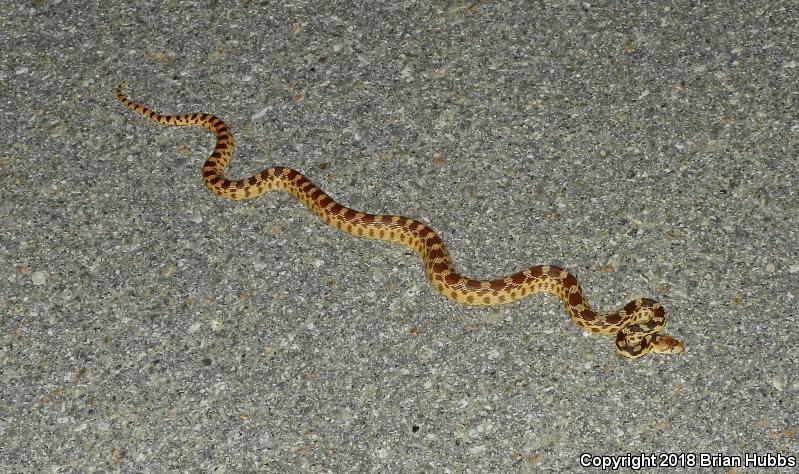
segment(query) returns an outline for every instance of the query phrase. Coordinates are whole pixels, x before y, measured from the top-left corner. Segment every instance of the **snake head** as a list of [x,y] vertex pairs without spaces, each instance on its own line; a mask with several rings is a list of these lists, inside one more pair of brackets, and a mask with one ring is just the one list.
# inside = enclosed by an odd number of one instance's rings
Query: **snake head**
[[664,335],[656,334],[641,335],[636,333],[627,333],[623,330],[618,333],[615,344],[617,353],[622,356],[629,359],[638,359],[649,353],[670,354],[678,354],[684,352],[684,346],[680,341],[673,337]]
[[666,354],[678,354],[684,352],[684,346],[680,341],[673,337],[664,335],[658,335],[654,335],[650,343],[650,349],[652,352]]

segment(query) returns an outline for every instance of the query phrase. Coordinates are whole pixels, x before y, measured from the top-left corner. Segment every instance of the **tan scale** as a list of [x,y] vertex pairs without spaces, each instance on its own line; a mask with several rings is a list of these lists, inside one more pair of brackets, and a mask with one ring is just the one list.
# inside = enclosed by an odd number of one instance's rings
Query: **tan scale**
[[568,314],[580,327],[597,334],[616,336],[615,346],[618,354],[634,360],[650,352],[674,354],[683,352],[685,346],[676,339],[659,333],[665,327],[665,309],[652,299],[637,299],[628,303],[621,309],[612,313],[598,313],[590,308],[575,277],[564,269],[549,265],[535,266],[505,277],[484,281],[472,279],[458,274],[441,239],[430,227],[409,217],[367,214],[341,205],[297,171],[287,167],[271,167],[245,179],[231,180],[224,176],[235,146],[234,138],[226,124],[219,118],[206,113],[164,116],[124,96],[124,82],[117,87],[116,96],[123,105],[155,122],[166,125],[203,127],[215,134],[217,139],[214,150],[204,163],[202,170],[205,183],[210,190],[221,197],[234,200],[250,199],[277,189],[289,193],[327,224],[356,236],[399,243],[412,249],[422,258],[427,276],[435,289],[445,296],[459,303],[471,305],[490,305],[507,304],[537,293],[549,293],[558,297],[563,303]]

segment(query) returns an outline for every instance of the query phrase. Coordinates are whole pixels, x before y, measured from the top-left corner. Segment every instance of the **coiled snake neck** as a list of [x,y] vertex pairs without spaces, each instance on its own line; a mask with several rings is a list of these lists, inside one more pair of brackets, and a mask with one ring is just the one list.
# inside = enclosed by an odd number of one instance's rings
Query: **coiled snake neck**
[[181,115],[161,115],[145,106],[129,100],[124,94],[124,82],[117,87],[116,97],[123,105],[155,122],[166,125],[202,127],[214,133],[217,139],[214,150],[204,163],[202,170],[204,182],[212,192],[227,199],[238,200],[254,198],[270,191],[279,190],[289,193],[327,224],[355,236],[398,243],[414,250],[422,259],[427,276],[434,288],[443,295],[459,303],[470,305],[496,305],[510,303],[537,293],[548,293],[557,296],[563,303],[568,314],[578,326],[593,333],[615,336],[615,347],[618,354],[635,360],[650,352],[665,353],[681,353],[685,347],[676,339],[659,333],[665,327],[665,311],[662,305],[652,299],[638,299],[631,301],[615,312],[601,313],[591,309],[575,276],[560,267],[549,265],[538,265],[502,278],[490,280],[478,280],[466,277],[457,272],[443,242],[435,232],[426,224],[404,216],[367,214],[341,205],[296,170],[284,167],[270,167],[245,179],[233,180],[226,178],[225,171],[234,150],[234,139],[227,125],[218,117],[205,113],[196,113]]

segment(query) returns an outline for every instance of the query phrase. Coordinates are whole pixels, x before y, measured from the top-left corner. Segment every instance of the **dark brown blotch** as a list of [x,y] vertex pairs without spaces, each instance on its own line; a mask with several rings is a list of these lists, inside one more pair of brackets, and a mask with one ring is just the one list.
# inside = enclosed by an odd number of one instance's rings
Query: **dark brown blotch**
[[617,324],[622,321],[622,317],[620,315],[616,314],[606,315],[606,320],[609,324],[613,325]]
[[482,289],[482,285],[480,281],[471,279],[467,279],[465,286],[467,290],[472,290],[470,291],[478,290]]
[[433,259],[443,258],[446,256],[445,255],[442,249],[432,249],[427,252],[428,258]]
[[550,266],[549,268],[548,275],[553,277],[558,278],[560,277],[563,270],[561,267],[554,266]]
[[578,292],[577,293],[573,293],[568,295],[568,301],[569,305],[574,306],[576,306],[584,302],[582,295]]
[[623,309],[627,314],[630,314],[636,311],[638,308],[636,301],[631,301],[624,306]]
[[563,284],[568,288],[573,287],[571,286],[577,285],[577,280],[574,276],[569,273],[568,272],[567,276],[563,280]]

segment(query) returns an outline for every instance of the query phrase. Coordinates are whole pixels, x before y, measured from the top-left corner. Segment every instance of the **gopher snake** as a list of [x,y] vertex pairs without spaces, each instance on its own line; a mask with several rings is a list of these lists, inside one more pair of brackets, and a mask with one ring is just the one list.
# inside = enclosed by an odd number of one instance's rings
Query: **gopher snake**
[[459,303],[471,305],[495,305],[513,302],[533,294],[542,292],[554,294],[564,303],[567,312],[577,325],[593,333],[616,336],[615,346],[618,354],[634,360],[650,352],[665,353],[681,353],[684,345],[673,337],[659,334],[665,324],[665,310],[659,303],[650,299],[635,299],[614,313],[597,313],[590,308],[575,277],[564,269],[550,265],[535,266],[506,277],[487,281],[471,279],[457,273],[442,240],[430,227],[418,221],[402,216],[367,214],[341,205],[297,171],[287,167],[272,167],[243,180],[230,180],[225,177],[225,171],[234,149],[234,139],[227,125],[219,118],[206,113],[196,113],[174,116],[161,115],[142,105],[131,101],[125,95],[123,81],[116,90],[117,99],[126,107],[158,123],[167,125],[203,127],[215,134],[217,138],[215,149],[203,164],[203,178],[208,188],[217,195],[232,200],[250,199],[274,190],[281,190],[289,193],[329,225],[359,237],[395,242],[411,248],[422,258],[427,276],[435,289],[445,296]]

